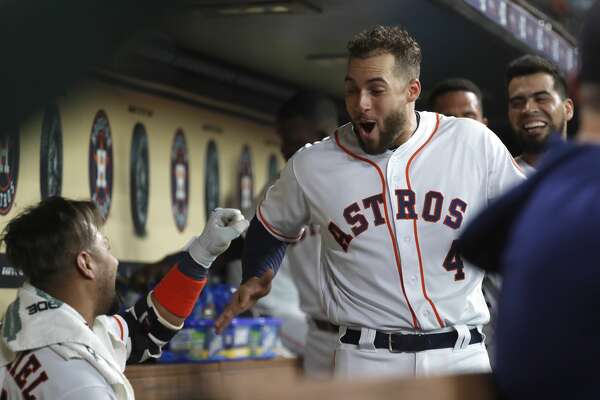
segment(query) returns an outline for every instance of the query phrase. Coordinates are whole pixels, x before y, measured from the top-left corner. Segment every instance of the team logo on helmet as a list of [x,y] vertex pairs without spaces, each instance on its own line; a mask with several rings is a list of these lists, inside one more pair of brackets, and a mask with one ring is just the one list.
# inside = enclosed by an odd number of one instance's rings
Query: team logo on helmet
[[239,206],[244,215],[248,215],[253,211],[252,209],[254,196],[253,191],[253,177],[251,157],[250,149],[248,145],[245,145],[242,151],[239,166],[238,182],[239,188]]
[[205,171],[205,209],[206,219],[208,220],[210,213],[219,206],[219,167],[217,147],[214,141],[211,140],[208,144]]
[[172,210],[176,225],[179,231],[183,231],[186,228],[188,211],[189,187],[189,171],[188,152],[184,132],[179,128],[175,134],[171,150],[171,188]]
[[112,140],[110,127],[108,119],[104,111],[100,110],[95,116],[91,131],[89,151],[89,179],[91,199],[98,207],[102,216],[106,219],[110,211],[113,185],[113,171],[114,165]]
[[59,111],[56,105],[52,104],[47,107],[44,114],[42,129],[40,152],[40,187],[42,200],[52,196],[60,196],[62,188],[63,156],[62,143],[62,129]]
[[0,215],[7,215],[13,204],[16,193],[19,164],[19,133],[17,129],[13,130],[0,132]]
[[130,189],[131,209],[135,233],[139,236],[144,236],[146,232],[146,227],[149,199],[149,163],[148,140],[145,128],[141,123],[137,123],[134,128],[131,151],[130,166]]

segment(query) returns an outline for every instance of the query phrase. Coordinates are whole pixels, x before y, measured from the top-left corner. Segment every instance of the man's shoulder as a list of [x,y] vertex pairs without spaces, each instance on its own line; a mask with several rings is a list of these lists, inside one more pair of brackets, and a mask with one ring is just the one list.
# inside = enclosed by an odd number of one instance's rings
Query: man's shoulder
[[295,165],[307,163],[313,163],[322,161],[326,161],[326,157],[334,152],[339,151],[336,145],[336,137],[345,131],[340,127],[331,135],[317,142],[307,144],[298,150],[291,159]]
[[472,139],[474,135],[484,137],[491,132],[487,126],[480,122],[470,118],[458,118],[439,114],[439,131],[448,134],[461,135],[458,137],[464,137],[468,134],[468,138]]

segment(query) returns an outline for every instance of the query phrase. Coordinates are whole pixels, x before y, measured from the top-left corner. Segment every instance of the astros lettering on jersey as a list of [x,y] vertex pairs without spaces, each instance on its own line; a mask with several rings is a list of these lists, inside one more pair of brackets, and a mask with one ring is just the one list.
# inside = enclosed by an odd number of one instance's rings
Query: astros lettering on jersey
[[489,320],[489,313],[481,291],[482,272],[460,258],[456,248],[456,240],[462,227],[495,197],[524,178],[505,146],[487,127],[475,121],[449,117],[427,112],[419,112],[420,122],[416,131],[408,141],[396,149],[377,155],[366,154],[361,148],[350,124],[342,126],[329,138],[299,151],[290,161],[259,207],[257,215],[264,227],[278,239],[293,242],[302,236],[302,227],[311,222],[321,225],[322,240],[320,285],[322,306],[331,322],[350,327],[368,327],[383,331],[443,331],[455,325],[481,326]]

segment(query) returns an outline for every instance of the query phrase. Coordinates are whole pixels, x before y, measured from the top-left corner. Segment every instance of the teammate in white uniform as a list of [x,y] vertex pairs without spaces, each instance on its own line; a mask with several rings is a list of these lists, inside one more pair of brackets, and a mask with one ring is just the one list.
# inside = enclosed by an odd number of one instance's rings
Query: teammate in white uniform
[[[505,147],[484,125],[469,119],[453,118],[427,112],[415,112],[414,104],[420,93],[420,48],[407,32],[398,28],[377,27],[357,35],[349,45],[350,57],[346,79],[346,105],[353,122],[341,127],[328,139],[300,151],[288,163],[279,180],[267,194],[249,228],[244,266],[244,282],[216,324],[220,330],[239,312],[246,309],[267,292],[286,242],[294,242],[302,236],[302,227],[311,221],[321,226],[321,302],[330,321],[340,326],[338,347],[335,356],[335,371],[337,376],[392,375],[408,376],[489,371],[489,361],[480,330],[490,317],[481,291],[482,271],[461,260],[456,240],[464,224],[503,191],[524,178]],[[263,268],[265,258],[270,261],[270,268]]]
[[535,165],[544,151],[548,140],[551,134],[557,134],[566,140],[567,130],[567,123],[573,118],[574,106],[572,99],[568,98],[566,82],[564,76],[556,66],[542,57],[534,55],[526,55],[513,60],[507,67],[506,75],[508,98],[508,118],[522,150],[522,154],[515,159],[527,175],[531,175],[535,170]]
[[177,262],[155,288],[129,310],[112,316],[103,315],[110,309],[115,297],[115,281],[118,262],[110,252],[108,241],[99,231],[103,221],[95,206],[90,202],[51,198],[28,210],[10,222],[5,229],[3,238],[9,259],[14,266],[22,269],[29,280],[18,291],[17,298],[9,307],[3,320],[0,341],[0,399],[59,399],[63,400],[134,399],[133,390],[123,372],[126,364],[160,356],[162,347],[182,327],[205,283],[209,265],[248,225],[238,210],[219,209],[214,212],[201,235],[192,240]]

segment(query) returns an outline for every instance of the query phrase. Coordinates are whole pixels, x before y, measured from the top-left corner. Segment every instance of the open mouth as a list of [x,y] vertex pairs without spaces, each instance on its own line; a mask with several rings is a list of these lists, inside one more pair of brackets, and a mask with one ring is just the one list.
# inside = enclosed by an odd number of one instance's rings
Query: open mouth
[[370,133],[374,128],[376,124],[374,123],[376,122],[361,122],[359,124],[363,131],[367,132],[365,133]]
[[533,132],[537,130],[546,128],[549,124],[543,121],[533,121],[524,124],[523,127],[527,132]]

